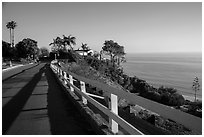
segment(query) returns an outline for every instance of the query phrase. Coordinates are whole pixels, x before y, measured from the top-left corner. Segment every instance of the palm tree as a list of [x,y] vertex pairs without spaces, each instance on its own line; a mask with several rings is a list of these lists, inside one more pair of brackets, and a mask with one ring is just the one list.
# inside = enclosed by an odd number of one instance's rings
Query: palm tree
[[14,46],[14,29],[16,28],[17,24],[15,21],[10,21],[9,23],[8,21],[6,25],[7,29],[11,30],[10,31],[10,43],[13,48]]
[[48,45],[51,46],[52,46],[52,51],[56,53],[55,56],[55,60],[56,58],[56,54],[60,55],[59,54],[59,50],[62,49],[62,39],[59,37],[55,38],[57,39],[53,39],[53,42]]
[[71,36],[70,34],[67,38],[64,34],[63,37],[63,45],[66,47],[67,44],[72,51],[73,49],[72,45],[76,45],[76,41],[75,43],[76,39],[76,38]]
[[[9,28],[10,34],[10,41],[11,47],[14,47],[14,30],[17,25],[18,24],[14,21],[9,21],[11,22],[7,22],[6,26],[8,30]],[[10,66],[12,66],[11,57],[10,58]]]

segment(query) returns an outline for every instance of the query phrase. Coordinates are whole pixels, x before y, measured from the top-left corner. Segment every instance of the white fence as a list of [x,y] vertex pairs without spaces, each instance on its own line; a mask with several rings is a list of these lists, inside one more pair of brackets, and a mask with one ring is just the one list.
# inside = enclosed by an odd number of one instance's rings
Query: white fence
[[[87,105],[87,100],[88,101],[100,110],[106,114],[109,118],[109,124],[113,133],[117,134],[118,132],[118,125],[125,129],[128,133],[133,134],[139,135],[144,134],[119,116],[118,113],[118,97],[123,98],[131,102],[131,104],[136,104],[141,106],[166,118],[172,119],[173,120],[181,124],[190,129],[195,133],[197,134],[201,134],[202,132],[202,119],[186,113],[182,112],[178,110],[169,108],[169,107],[152,101],[133,94],[125,92],[121,90],[112,87],[106,84],[101,83],[97,81],[91,80],[86,78],[67,71],[61,67],[59,67],[51,63],[51,67],[54,72],[62,79],[63,79],[65,84],[69,86],[70,86],[70,91],[75,91],[82,96],[83,103]],[[109,108],[106,107],[101,104],[89,96],[92,96],[103,99],[104,97],[99,96],[88,93],[86,93],[86,90],[85,83],[87,83],[95,87],[102,89],[102,90],[110,93],[110,97]],[[73,81],[74,81],[73,77],[80,81],[80,85],[81,89],[80,89],[75,86]]]

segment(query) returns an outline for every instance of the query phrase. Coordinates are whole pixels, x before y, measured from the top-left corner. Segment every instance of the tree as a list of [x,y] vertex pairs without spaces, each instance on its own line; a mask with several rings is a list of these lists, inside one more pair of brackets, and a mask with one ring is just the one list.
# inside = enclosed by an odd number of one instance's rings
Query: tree
[[98,58],[100,55],[100,53],[96,51],[94,51],[93,57],[96,58]]
[[16,45],[16,49],[19,57],[20,57],[24,58],[29,57],[34,59],[37,58],[39,50],[38,46],[37,45],[37,41],[30,39],[31,38],[27,38],[25,39],[24,39],[18,43]]
[[[73,50],[73,49],[72,45],[76,45],[76,41],[75,43],[76,38],[71,36],[70,34],[67,38],[64,34],[63,37],[63,38],[58,37],[55,39],[53,39],[53,42],[48,45],[51,46],[52,46],[52,52],[56,52],[54,53],[61,51],[65,51],[66,53],[68,48],[69,49]],[[69,46],[67,49],[67,45]]]
[[198,77],[195,77],[193,83],[192,88],[195,92],[195,103],[197,101],[196,98],[196,92],[199,91],[200,84],[199,83]]
[[10,31],[10,43],[13,48],[14,46],[14,29],[16,28],[17,24],[15,21],[10,21],[9,23],[8,21],[6,25],[7,29],[11,30]]
[[[110,41],[105,41],[104,43],[104,47],[103,45],[102,49],[104,52],[105,53],[109,55],[110,57],[111,63],[112,61],[113,66],[115,66],[115,63],[116,61],[119,66],[121,64],[119,63],[124,60],[124,55],[125,55],[124,51],[124,47],[119,45],[118,43],[113,41],[114,40],[108,40]],[[123,57],[123,60],[122,59]]]
[[105,41],[104,43],[104,47],[103,45],[102,49],[104,52],[105,53],[110,56],[111,63],[113,60],[113,53],[114,49],[113,51],[115,43],[113,40],[108,40],[110,41]]
[[40,53],[41,58],[42,57],[47,56],[49,56],[49,52],[47,48],[43,47],[39,49]]
[[124,47],[119,45],[116,45],[114,52],[114,58],[116,58],[117,65],[118,65],[119,67],[121,62],[125,62],[125,56]]
[[11,54],[11,48],[10,43],[3,41],[2,42],[2,57],[11,57],[12,52]]
[[21,41],[17,43],[15,47],[16,47],[17,52],[17,56],[20,58],[26,58],[28,53],[27,48],[26,50],[25,43],[22,41]]
[[65,48],[66,48],[67,44],[69,46],[68,49],[69,51],[69,49],[73,50],[73,49],[72,45],[76,45],[76,41],[75,43],[76,39],[76,38],[71,36],[70,34],[67,38],[64,34],[63,36],[63,42],[62,42]]
[[53,42],[52,42],[48,45],[53,47],[50,49],[53,51],[56,51],[57,48],[56,43],[56,39],[53,39]]
[[66,47],[65,47],[63,42],[65,41],[59,37],[55,38],[57,39],[53,39],[53,42],[48,45],[53,47],[51,47],[51,50],[55,56],[55,60],[57,57],[58,55],[59,57],[61,53],[63,53],[67,52]]
[[59,37],[55,38],[57,39],[53,39],[53,42],[48,45],[51,46],[52,46],[51,49],[52,52],[56,54],[54,55],[59,54],[59,50],[61,49],[61,41]]

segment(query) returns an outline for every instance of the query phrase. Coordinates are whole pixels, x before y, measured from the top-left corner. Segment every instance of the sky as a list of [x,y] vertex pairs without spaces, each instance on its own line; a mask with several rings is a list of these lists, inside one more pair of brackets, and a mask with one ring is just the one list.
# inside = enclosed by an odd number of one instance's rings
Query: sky
[[133,53],[176,52],[202,52],[202,3],[187,3],[183,2],[169,3],[149,2],[145,3],[139,2],[124,2],[102,3],[80,2],[76,3],[66,2],[46,2],[44,3],[40,2],[36,3],[28,2],[2,2],[2,40],[9,42],[9,31],[6,27],[6,23],[12,20],[17,21],[17,26],[15,30],[15,44],[24,39],[25,38],[30,38],[36,40],[40,48],[45,47],[50,48],[49,45],[57,36],[62,37],[62,35],[71,35],[76,37],[76,44],[75,49],[78,49],[81,45],[81,43],[87,43],[90,48],[97,51],[101,50],[105,40],[115,40],[119,45],[124,46],[126,53]]

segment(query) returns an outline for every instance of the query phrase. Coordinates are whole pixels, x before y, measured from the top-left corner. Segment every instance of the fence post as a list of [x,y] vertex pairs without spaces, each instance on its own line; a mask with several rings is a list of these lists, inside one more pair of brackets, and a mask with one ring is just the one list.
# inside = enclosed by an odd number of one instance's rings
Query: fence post
[[60,68],[60,78],[63,79],[63,72]]
[[57,66],[57,73],[59,77],[60,75],[60,70]]
[[[118,114],[118,99],[116,95],[112,94],[111,93],[110,98],[109,107],[112,113],[116,114],[117,116]],[[114,134],[118,133],[118,123],[113,120],[114,119],[109,118],[109,122],[111,129]]]
[[[74,85],[73,83],[73,79],[72,75],[69,75],[69,79],[71,84]],[[73,93],[74,89],[72,86],[71,87],[70,85],[70,89]]]
[[66,86],[67,84],[67,74],[68,73],[64,72],[64,82]]
[[[81,81],[80,80],[81,90],[82,92],[86,93],[85,82]],[[82,96],[82,98],[83,104],[87,104],[87,99]]]

